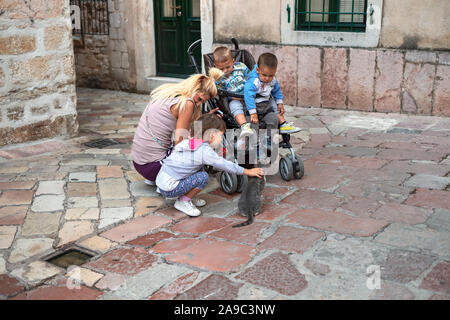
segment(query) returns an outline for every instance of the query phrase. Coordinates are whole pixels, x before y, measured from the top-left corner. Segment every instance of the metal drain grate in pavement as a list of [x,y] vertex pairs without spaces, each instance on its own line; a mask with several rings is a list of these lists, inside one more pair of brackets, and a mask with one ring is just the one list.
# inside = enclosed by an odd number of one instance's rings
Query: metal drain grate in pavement
[[74,247],[75,248],[70,248],[62,252],[58,252],[54,253],[43,260],[44,260],[56,266],[66,269],[70,266],[76,265],[77,266],[81,265],[94,256],[94,254],[92,254]]
[[108,147],[114,145],[120,144],[120,143],[112,139],[96,139],[98,140],[94,140],[84,143],[83,144],[83,145],[91,148],[98,148],[100,149]]

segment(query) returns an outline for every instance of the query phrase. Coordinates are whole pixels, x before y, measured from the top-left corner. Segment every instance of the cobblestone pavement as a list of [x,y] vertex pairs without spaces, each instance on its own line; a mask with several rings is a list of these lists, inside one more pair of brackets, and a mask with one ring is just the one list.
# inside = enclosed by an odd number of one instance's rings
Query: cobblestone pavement
[[[450,118],[287,107],[289,118],[305,130],[291,138],[305,165],[305,175],[301,180],[285,181],[278,175],[268,176],[262,212],[251,226],[234,229],[230,226],[243,219],[237,212],[238,193],[230,197],[221,191],[214,176],[200,197],[208,201],[200,217],[190,218],[171,207],[130,166],[130,147],[135,127],[149,96],[109,91],[78,88],[79,137],[67,140],[56,139],[0,148],[0,297],[7,299],[387,299],[450,299]],[[78,267],[59,268],[46,261],[49,256],[74,245],[92,253],[94,257]],[[85,147],[82,143],[104,137],[115,139],[120,144],[101,149]]]

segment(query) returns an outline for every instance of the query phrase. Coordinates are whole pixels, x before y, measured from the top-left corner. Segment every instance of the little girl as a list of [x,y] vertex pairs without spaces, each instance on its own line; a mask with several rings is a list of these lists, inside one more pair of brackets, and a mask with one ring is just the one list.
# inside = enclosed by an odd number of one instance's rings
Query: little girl
[[201,130],[191,131],[191,138],[185,139],[174,147],[171,154],[164,161],[162,167],[157,176],[156,183],[162,196],[170,198],[179,197],[176,201],[174,205],[176,209],[185,213],[190,216],[198,216],[202,213],[190,200],[208,185],[208,174],[202,170],[204,165],[209,165],[237,175],[243,175],[263,177],[264,171],[260,168],[246,169],[236,164],[221,157],[214,151],[222,142],[223,135],[226,129],[225,122],[214,114],[204,114],[196,121],[196,125],[201,123]]

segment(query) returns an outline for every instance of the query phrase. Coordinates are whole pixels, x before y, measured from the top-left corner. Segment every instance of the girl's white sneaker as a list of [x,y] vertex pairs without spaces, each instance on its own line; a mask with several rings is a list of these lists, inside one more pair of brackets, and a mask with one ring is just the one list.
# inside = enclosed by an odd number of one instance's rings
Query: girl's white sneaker
[[174,205],[175,208],[180,211],[190,216],[191,216],[195,217],[200,215],[201,213],[201,211],[191,202],[193,201],[181,201],[178,199],[177,199]]
[[206,201],[202,199],[198,198],[199,199],[192,199],[192,203],[197,207],[202,207],[206,205]]

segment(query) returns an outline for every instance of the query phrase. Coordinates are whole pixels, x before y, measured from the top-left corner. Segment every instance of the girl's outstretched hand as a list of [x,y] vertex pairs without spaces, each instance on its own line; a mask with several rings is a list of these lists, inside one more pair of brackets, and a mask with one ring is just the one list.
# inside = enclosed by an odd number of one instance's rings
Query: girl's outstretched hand
[[255,168],[251,169],[244,169],[244,174],[250,176],[255,176],[259,178],[263,178],[264,174],[264,170],[261,168]]

